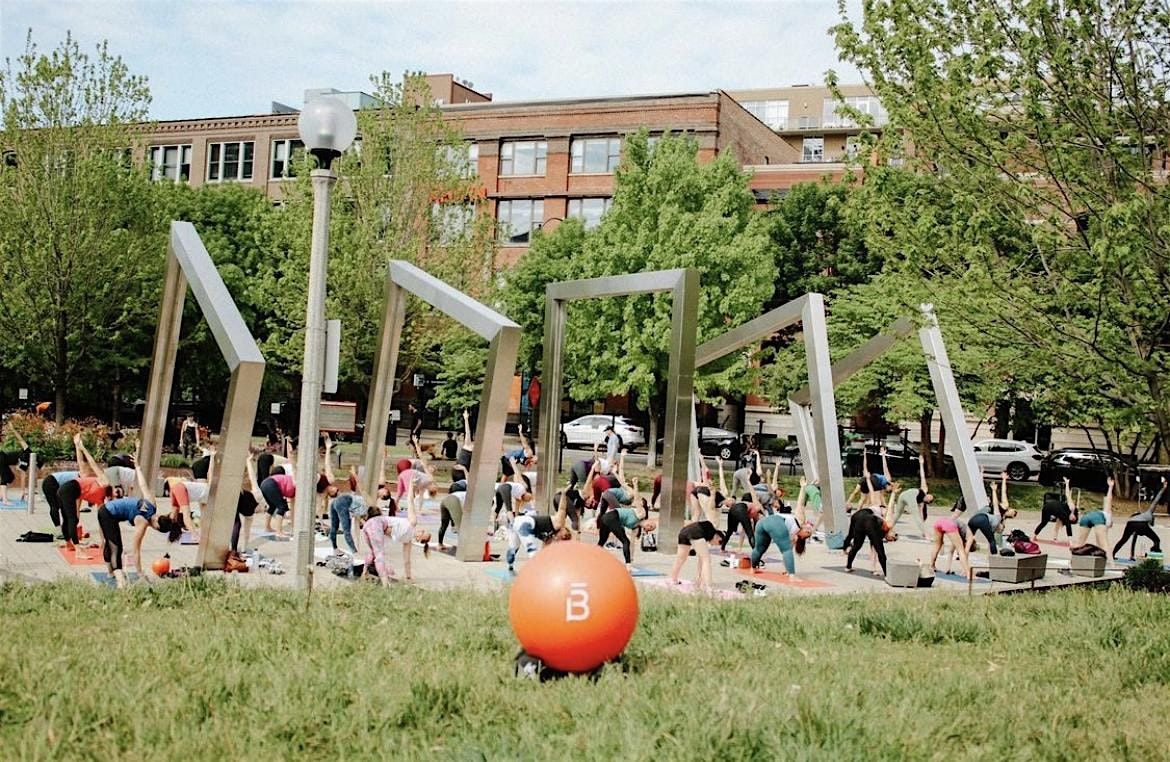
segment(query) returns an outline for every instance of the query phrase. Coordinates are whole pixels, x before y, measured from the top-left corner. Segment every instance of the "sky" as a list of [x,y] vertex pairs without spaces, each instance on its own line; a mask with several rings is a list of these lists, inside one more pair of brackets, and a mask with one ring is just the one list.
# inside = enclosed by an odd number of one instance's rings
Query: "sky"
[[[843,82],[861,81],[854,67],[839,62],[828,29],[839,20],[836,0],[795,0],[700,2],[426,2],[283,0],[0,0],[0,59],[21,55],[29,29],[40,51],[50,52],[70,31],[88,53],[103,39],[134,73],[148,76],[153,98],[150,115],[158,120],[268,113],[272,100],[300,107],[305,89],[320,87],[370,91],[369,76],[385,71],[397,74],[410,70],[453,74],[501,101],[733,90],[822,82],[826,70],[835,69]],[[860,0],[846,0],[853,19],[858,17]]]

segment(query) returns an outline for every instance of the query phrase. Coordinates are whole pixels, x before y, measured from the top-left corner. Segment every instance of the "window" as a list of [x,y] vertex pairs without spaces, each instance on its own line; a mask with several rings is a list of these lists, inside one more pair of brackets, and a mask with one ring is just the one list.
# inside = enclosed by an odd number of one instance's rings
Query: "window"
[[174,145],[152,146],[149,150],[148,158],[150,163],[151,179],[155,181],[168,180],[175,182],[188,182],[190,178],[190,166],[192,146],[188,145]]
[[[874,96],[849,96],[844,98],[846,106],[871,117],[873,126],[884,126],[888,120],[888,115],[878,99]],[[830,98],[823,101],[823,122],[825,127],[836,128],[852,128],[860,126],[849,114],[837,114],[838,103]]]
[[856,136],[850,136],[846,138],[845,149],[846,158],[851,161],[857,159],[861,145]]
[[585,229],[594,229],[600,225],[602,216],[609,210],[612,204],[612,198],[586,198],[582,199],[570,199],[568,202],[567,217],[583,220]]
[[470,230],[474,217],[474,207],[470,204],[435,204],[432,211],[434,224],[440,244],[447,245],[462,239]]
[[824,159],[824,141],[823,137],[807,137],[803,139],[802,148],[802,162],[822,162]]
[[274,179],[290,178],[295,176],[295,165],[299,161],[304,150],[304,143],[298,139],[284,139],[273,141],[272,146],[272,160],[270,177]]
[[532,233],[543,224],[543,199],[514,199],[499,201],[497,205],[497,217],[501,245],[528,245]]
[[788,100],[761,100],[759,101],[746,101],[742,103],[745,109],[754,115],[761,121],[774,130],[782,130],[787,129],[788,115]]
[[571,146],[571,173],[613,173],[620,162],[620,153],[621,143],[619,138],[586,138],[573,140]]
[[502,143],[500,156],[500,176],[545,175],[546,171],[547,147],[547,141],[513,141]]
[[253,178],[254,148],[254,141],[239,141],[241,142],[215,143],[208,145],[208,157],[207,178],[209,182],[249,180]]
[[445,165],[450,167],[462,177],[469,178],[478,175],[478,160],[479,148],[477,143],[469,143],[464,146],[443,146],[443,156]]

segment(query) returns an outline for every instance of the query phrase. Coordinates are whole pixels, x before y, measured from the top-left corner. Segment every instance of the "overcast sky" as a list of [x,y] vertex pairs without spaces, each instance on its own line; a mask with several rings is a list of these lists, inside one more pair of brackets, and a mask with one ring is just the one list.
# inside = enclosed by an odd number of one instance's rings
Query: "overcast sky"
[[[369,91],[369,75],[382,71],[450,72],[500,101],[738,89],[821,82],[825,71],[835,67],[843,81],[859,81],[856,70],[839,62],[827,29],[838,21],[836,0],[779,0],[751,2],[423,2],[284,0],[221,1],[195,0],[0,0],[0,57],[19,56],[30,28],[41,51],[51,51],[70,30],[87,52],[105,38],[135,73],[147,75],[153,96],[151,117],[165,119],[267,113],[273,99],[299,107],[305,88],[320,87]],[[854,16],[861,0],[847,0]]]

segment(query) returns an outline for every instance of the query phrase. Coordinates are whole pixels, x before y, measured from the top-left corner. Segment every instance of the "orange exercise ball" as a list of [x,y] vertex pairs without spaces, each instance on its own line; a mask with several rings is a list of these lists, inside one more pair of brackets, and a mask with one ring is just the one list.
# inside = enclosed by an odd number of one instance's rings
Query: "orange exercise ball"
[[623,563],[596,545],[580,542],[567,541],[550,544],[524,564],[512,586],[509,601],[509,615],[513,630],[525,651],[556,670],[573,673],[589,672],[621,654],[628,643],[636,627],[639,610],[636,587]]
[[151,568],[155,575],[161,577],[169,573],[170,569],[170,561],[169,554],[168,554],[153,561]]

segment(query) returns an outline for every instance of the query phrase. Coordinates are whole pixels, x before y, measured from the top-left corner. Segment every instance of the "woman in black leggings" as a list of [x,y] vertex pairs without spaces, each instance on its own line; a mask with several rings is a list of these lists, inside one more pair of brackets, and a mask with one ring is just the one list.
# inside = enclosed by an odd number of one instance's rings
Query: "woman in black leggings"
[[[1149,539],[1152,543],[1151,553],[1161,553],[1160,539],[1153,528],[1154,512],[1167,488],[1167,478],[1162,476],[1160,489],[1145,511],[1131,515],[1126,522],[1122,536],[1113,548],[1112,556],[1116,561],[1117,555],[1129,539],[1140,535]],[[1134,560],[1132,556],[1129,560]]]
[[[724,499],[722,495],[727,494],[722,459],[716,457],[720,491],[716,494],[716,505],[727,509],[727,527],[719,550],[726,551],[727,542],[742,528],[747,538],[750,547],[754,549],[754,535],[756,522],[764,509],[756,489],[750,488],[739,502],[731,498]],[[743,542],[742,538],[739,546],[742,551]]]
[[993,555],[998,554],[998,546],[1002,537],[1005,520],[1016,516],[1018,512],[1010,507],[1007,491],[1007,481],[1008,477],[1006,471],[1002,475],[1002,498],[996,482],[991,482],[991,497],[992,505],[990,510],[982,510],[973,514],[968,518],[967,523],[970,533],[968,544],[968,551],[973,550],[976,532],[981,532],[988,541],[989,553]]
[[[884,545],[887,538],[893,538],[892,529],[888,530],[886,522],[869,507],[863,507],[851,513],[849,530],[843,548],[847,554],[846,571],[852,573],[854,560],[867,539],[876,557],[884,576],[887,570],[887,562]],[[889,494],[889,505],[887,511],[892,516],[893,505],[901,485],[895,482]],[[802,495],[804,481],[802,477]]]
[[[1063,481],[1065,498],[1063,504],[1058,501],[1050,501],[1046,494],[1042,510],[1041,520],[1033,534],[1033,541],[1039,541],[1041,532],[1050,521],[1057,521],[1058,525],[1063,524],[1067,535],[1071,542],[1072,534],[1072,526],[1077,521],[1076,511],[1072,497],[1069,478],[1065,477]],[[1054,531],[1053,542],[1057,541],[1056,529]]]
[[710,544],[717,541],[722,544],[725,538],[724,533],[715,527],[720,517],[708,484],[698,484],[687,497],[690,507],[690,523],[685,524],[678,534],[678,550],[670,577],[671,584],[679,584],[679,575],[693,549],[699,566],[698,585],[700,590],[709,591],[711,586],[711,569]]
[[[619,505],[615,498],[610,505],[610,510],[605,510],[598,519],[599,540],[597,545],[604,547],[612,534],[621,544],[627,569],[632,565],[631,542],[626,533],[627,529],[633,530],[638,538],[644,532],[653,532],[657,524],[649,519],[646,501],[642,499],[640,507],[632,508]],[[633,479],[630,483],[633,496],[632,503],[637,506],[639,502],[637,484],[637,480]],[[567,506],[568,496],[564,493],[561,498],[561,507]]]

